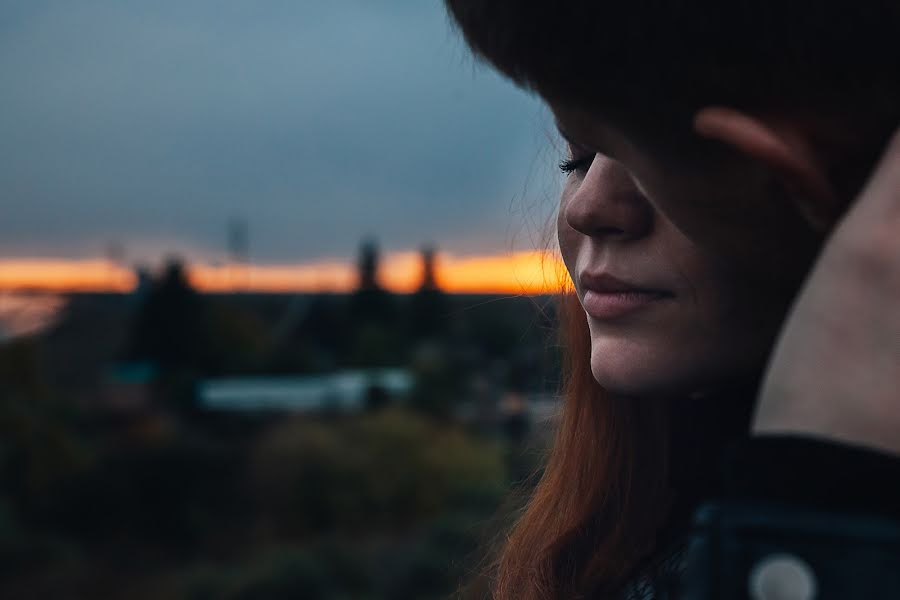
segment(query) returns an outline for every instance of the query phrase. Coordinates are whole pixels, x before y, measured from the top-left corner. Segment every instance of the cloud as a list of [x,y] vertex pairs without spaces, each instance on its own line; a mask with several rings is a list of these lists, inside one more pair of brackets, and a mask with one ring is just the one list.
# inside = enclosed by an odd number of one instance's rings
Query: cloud
[[439,2],[336,0],[326,3],[275,1],[246,2],[206,0],[157,1],[89,0],[80,3],[32,0],[5,4],[0,10],[0,70],[5,85],[0,100],[0,251],[8,255],[96,255],[115,239],[140,258],[174,249],[212,259],[224,253],[226,222],[237,215],[248,219],[252,258],[263,261],[288,261],[352,255],[361,237],[375,234],[387,250],[410,249],[430,240],[459,254],[509,250],[514,232],[527,225],[518,246],[532,243],[524,210],[546,214],[558,182],[551,165],[556,157],[546,142],[550,122],[536,101],[471,60],[447,22]]

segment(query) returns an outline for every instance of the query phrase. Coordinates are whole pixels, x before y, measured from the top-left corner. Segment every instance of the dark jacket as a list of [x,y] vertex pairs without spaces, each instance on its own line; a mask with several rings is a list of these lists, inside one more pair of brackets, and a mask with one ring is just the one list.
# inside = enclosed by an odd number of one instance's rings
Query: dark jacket
[[900,600],[900,458],[871,450],[803,436],[763,436],[740,440],[721,457],[722,486],[694,510],[688,534],[647,575],[637,578],[624,596],[630,600],[743,600]]

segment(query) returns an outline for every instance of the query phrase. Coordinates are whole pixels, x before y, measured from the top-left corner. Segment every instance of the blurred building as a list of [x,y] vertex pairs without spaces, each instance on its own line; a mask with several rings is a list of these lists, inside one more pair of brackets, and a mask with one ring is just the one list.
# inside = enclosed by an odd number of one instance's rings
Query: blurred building
[[298,412],[310,413],[331,411],[346,412],[357,412],[363,410],[375,399],[380,403],[385,396],[391,400],[402,400],[411,392],[414,382],[412,374],[404,369],[379,369],[375,370],[347,370],[330,374],[310,376],[221,378],[203,380],[198,385],[197,396],[200,407],[208,410],[248,412],[257,411]]

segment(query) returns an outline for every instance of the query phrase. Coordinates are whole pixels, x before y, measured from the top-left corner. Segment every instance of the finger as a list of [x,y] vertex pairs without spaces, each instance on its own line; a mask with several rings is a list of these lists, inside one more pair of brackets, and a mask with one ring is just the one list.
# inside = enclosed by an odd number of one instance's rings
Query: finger
[[763,118],[727,107],[711,106],[700,109],[694,116],[694,130],[700,136],[720,143],[763,165],[776,175],[789,193],[788,198],[811,228],[821,234],[827,233],[843,212],[844,206],[832,184],[826,176],[810,147],[786,128],[770,122]]

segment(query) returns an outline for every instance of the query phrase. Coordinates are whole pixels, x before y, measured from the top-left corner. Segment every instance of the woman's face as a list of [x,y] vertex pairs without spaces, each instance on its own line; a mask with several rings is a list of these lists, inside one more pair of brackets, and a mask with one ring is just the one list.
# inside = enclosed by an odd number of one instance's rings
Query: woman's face
[[780,325],[818,246],[818,240],[781,196],[766,172],[748,161],[723,162],[716,170],[678,165],[654,152],[651,144],[627,135],[585,112],[553,106],[558,125],[569,142],[570,160],[558,218],[558,234],[562,255],[586,314],[591,338],[591,365],[594,378],[609,391],[630,396],[657,397],[709,392],[736,379],[759,375]]

